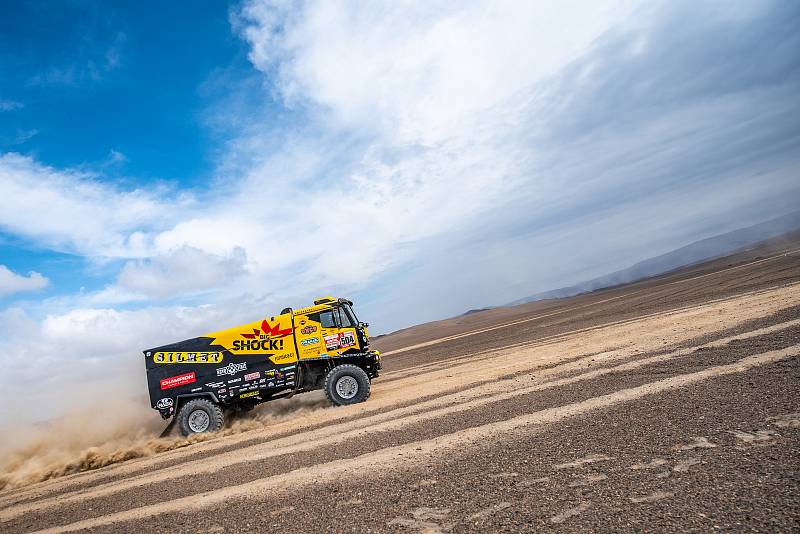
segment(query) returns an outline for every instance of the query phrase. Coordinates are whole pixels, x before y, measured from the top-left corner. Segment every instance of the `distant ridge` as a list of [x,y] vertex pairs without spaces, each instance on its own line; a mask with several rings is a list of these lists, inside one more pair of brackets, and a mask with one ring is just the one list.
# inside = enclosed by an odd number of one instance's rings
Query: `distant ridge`
[[523,304],[540,300],[562,298],[635,281],[661,274],[696,263],[721,257],[747,247],[788,233],[800,229],[800,210],[759,224],[725,233],[698,241],[664,254],[639,262],[628,268],[571,286],[560,288],[539,293],[511,302],[508,306]]

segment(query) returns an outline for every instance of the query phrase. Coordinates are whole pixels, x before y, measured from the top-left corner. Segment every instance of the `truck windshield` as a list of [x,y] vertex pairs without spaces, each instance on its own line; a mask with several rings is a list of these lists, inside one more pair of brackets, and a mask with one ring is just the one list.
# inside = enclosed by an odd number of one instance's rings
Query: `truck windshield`
[[349,327],[353,327],[356,325],[350,317],[346,308],[344,305],[337,308],[336,312],[339,322],[340,327],[344,328]]
[[358,324],[358,319],[350,305],[345,305],[341,307],[345,309],[346,309],[350,317],[355,324]]

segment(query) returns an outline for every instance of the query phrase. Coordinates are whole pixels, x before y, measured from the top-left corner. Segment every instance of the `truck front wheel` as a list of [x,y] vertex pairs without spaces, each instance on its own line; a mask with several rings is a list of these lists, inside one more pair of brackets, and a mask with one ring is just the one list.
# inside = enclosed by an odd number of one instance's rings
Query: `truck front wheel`
[[368,376],[364,370],[356,365],[348,364],[344,364],[335,367],[328,372],[325,378],[324,390],[327,397],[334,405],[349,405],[365,401],[369,397],[370,391],[370,381]]
[[182,406],[177,416],[180,429],[183,436],[188,436],[193,433],[214,432],[222,428],[224,421],[224,415],[222,410],[219,405],[207,399],[201,398],[197,398],[189,401]]

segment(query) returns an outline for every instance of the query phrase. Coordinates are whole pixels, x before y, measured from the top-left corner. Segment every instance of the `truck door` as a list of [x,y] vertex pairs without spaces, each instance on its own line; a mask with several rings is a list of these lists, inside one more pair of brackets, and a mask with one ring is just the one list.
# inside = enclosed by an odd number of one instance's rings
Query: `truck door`
[[355,322],[343,307],[338,306],[327,312],[323,312],[320,316],[323,328],[323,341],[326,349],[331,357],[340,355],[346,352],[359,351],[359,344],[357,335]]
[[339,341],[339,328],[335,316],[335,312],[338,313],[336,308],[331,309],[320,313],[322,349],[329,357],[337,356],[341,353]]

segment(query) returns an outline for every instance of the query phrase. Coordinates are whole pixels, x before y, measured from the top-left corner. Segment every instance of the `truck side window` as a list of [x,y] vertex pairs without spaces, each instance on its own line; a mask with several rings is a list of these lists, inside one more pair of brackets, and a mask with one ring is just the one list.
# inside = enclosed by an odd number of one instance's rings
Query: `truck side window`
[[320,323],[323,328],[336,328],[336,324],[334,318],[333,311],[327,311],[320,314]]

